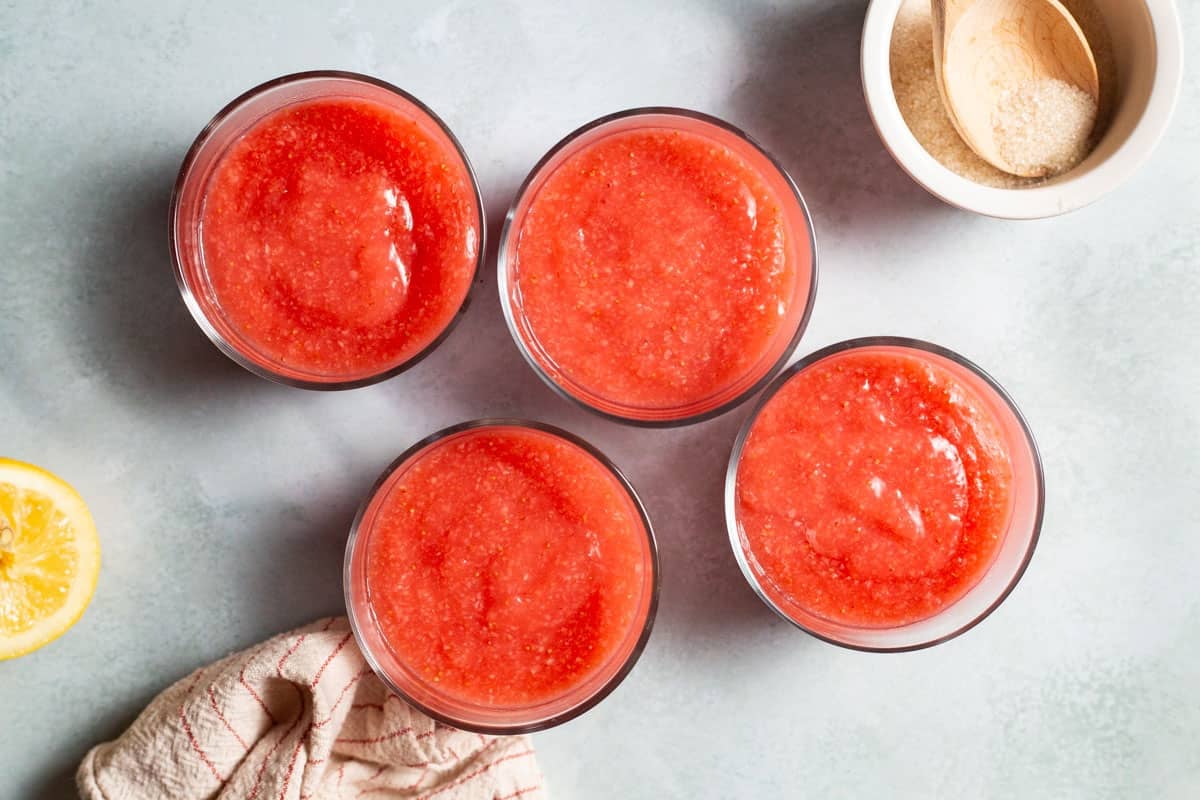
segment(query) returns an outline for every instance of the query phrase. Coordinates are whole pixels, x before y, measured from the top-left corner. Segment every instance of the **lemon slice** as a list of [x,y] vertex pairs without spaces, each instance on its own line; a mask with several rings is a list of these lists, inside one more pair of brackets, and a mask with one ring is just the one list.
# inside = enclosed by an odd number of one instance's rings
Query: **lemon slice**
[[38,649],[66,632],[82,615],[94,592],[100,567],[100,548],[94,522],[83,500],[73,488],[53,474],[29,464],[0,458],[0,660],[17,657]]

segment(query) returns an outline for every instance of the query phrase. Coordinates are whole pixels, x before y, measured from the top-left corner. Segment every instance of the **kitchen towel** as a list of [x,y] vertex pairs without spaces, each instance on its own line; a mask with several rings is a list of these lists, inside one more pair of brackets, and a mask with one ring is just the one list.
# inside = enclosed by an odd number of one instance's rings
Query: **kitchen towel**
[[277,637],[194,672],[159,694],[119,739],[96,746],[87,754],[76,775],[84,800],[138,800],[145,798],[244,800],[331,800],[335,798],[433,798],[447,800],[545,800],[542,782],[529,737],[491,737],[457,730],[430,719],[387,690],[365,662],[344,617],[334,617]]

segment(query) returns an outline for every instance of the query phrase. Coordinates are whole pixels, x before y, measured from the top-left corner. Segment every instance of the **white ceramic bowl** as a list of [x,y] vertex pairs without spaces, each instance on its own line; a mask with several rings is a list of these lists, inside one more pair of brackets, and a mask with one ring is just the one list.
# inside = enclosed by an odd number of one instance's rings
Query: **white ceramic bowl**
[[916,182],[946,203],[977,213],[1006,219],[1034,219],[1060,215],[1092,203],[1127,180],[1150,155],[1166,129],[1179,94],[1182,78],[1182,29],[1173,0],[1094,0],[1110,31],[1118,76],[1117,102],[1108,129],[1093,152],[1076,168],[1037,186],[1015,189],[990,188],[959,176],[933,158],[914,137],[901,114],[893,92],[890,70],[890,52],[894,23],[904,0],[872,0],[867,11],[861,47],[861,69],[866,104],[885,146],[900,165]]

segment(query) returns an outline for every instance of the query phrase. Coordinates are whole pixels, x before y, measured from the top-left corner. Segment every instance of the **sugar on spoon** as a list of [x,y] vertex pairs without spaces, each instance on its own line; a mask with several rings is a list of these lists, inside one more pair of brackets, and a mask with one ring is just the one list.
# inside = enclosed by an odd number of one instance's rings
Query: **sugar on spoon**
[[1099,81],[1094,54],[1076,20],[1058,0],[931,0],[935,76],[948,115],[965,143],[983,159],[1005,172],[1026,177],[1038,177],[1058,172],[1082,158],[1094,124],[1099,100]]

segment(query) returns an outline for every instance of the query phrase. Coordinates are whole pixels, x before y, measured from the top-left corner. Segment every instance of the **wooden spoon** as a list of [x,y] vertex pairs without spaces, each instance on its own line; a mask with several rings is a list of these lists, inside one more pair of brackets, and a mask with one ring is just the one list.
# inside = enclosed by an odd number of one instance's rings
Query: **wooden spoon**
[[932,8],[935,75],[948,115],[964,141],[984,160],[1011,174],[1034,177],[1044,173],[1013,165],[1003,157],[994,135],[993,114],[1004,93],[1032,80],[1056,79],[1083,90],[1099,103],[1099,81],[1095,59],[1086,38],[1075,19],[1057,0],[931,0]]

